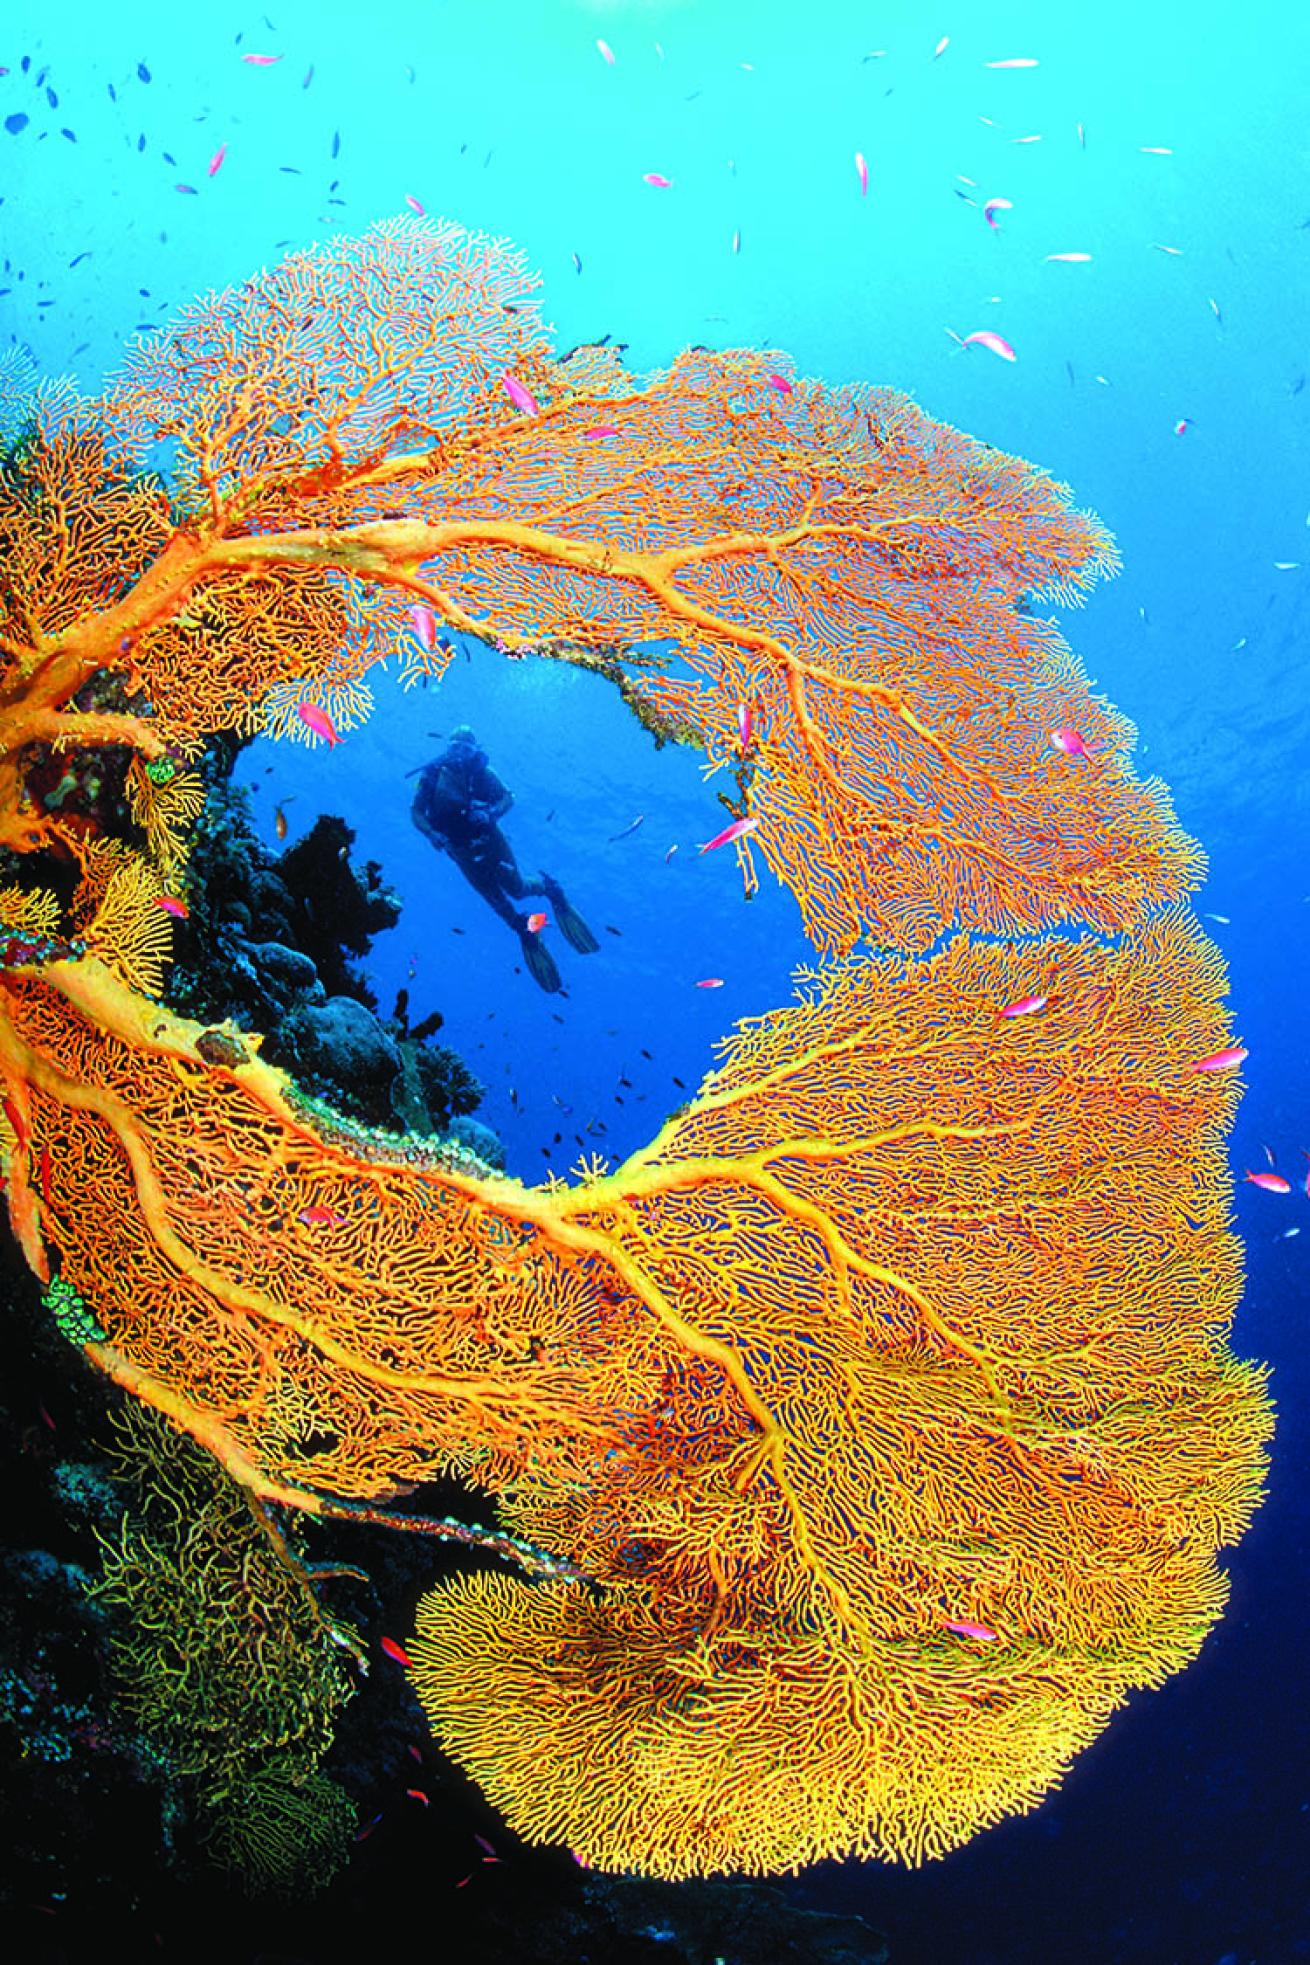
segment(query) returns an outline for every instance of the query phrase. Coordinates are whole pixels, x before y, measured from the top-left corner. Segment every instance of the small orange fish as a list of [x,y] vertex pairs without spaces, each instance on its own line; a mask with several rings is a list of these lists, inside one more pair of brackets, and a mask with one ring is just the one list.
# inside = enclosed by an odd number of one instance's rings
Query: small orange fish
[[27,1149],[30,1137],[23,1115],[13,1100],[7,1096],[3,1100],[3,1110],[16,1139],[18,1150],[24,1153]]
[[1013,1018],[1038,1012],[1045,1008],[1049,998],[1043,995],[1029,995],[1016,1000],[999,1011],[998,1015],[1004,1018]]
[[169,895],[161,895],[156,897],[157,905],[175,919],[184,920],[189,919],[189,911],[186,903],[177,897]]
[[1290,1181],[1276,1173],[1263,1171],[1255,1172],[1247,1170],[1244,1177],[1245,1181],[1256,1186],[1264,1191],[1280,1195],[1287,1195],[1291,1193]]
[[967,347],[972,344],[979,345],[996,354],[1006,361],[1013,362],[1017,359],[1015,351],[1012,346],[1004,337],[992,330],[980,330],[963,337],[963,345]]
[[419,1802],[426,1808],[430,1806],[430,1799],[423,1790],[411,1787],[405,1790],[406,1796]]
[[1190,1068],[1194,1072],[1218,1072],[1238,1067],[1248,1056],[1250,1051],[1245,1047],[1239,1045],[1225,1048],[1192,1063]]
[[703,854],[734,842],[756,829],[759,822],[755,816],[748,816],[735,820],[709,841],[700,846],[699,851]]
[[317,736],[325,739],[331,748],[341,741],[331,717],[321,706],[306,699],[301,699],[296,706],[297,714],[306,727]]
[[526,926],[528,931],[534,934],[539,934],[549,923],[547,913],[537,911],[527,915]]
[[405,1650],[394,1640],[387,1636],[382,1636],[379,1641],[380,1647],[385,1655],[407,1669],[411,1669],[411,1662]]
[[288,833],[288,822],[283,808],[280,804],[275,810],[274,821],[275,838],[280,842],[286,841]]
[[506,371],[501,378],[502,386],[516,408],[526,415],[537,415],[540,411],[533,394],[514,376]]

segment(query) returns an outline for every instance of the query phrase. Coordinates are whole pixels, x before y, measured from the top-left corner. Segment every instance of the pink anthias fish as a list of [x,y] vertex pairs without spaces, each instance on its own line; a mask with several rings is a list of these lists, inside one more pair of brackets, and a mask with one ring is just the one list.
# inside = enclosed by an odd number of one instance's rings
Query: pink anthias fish
[[1050,733],[1050,742],[1053,747],[1068,756],[1090,758],[1093,754],[1084,737],[1079,731],[1071,726],[1059,726]]
[[777,372],[770,372],[766,378],[769,385],[780,394],[789,395],[793,393],[793,385],[787,378]]
[[318,705],[303,698],[296,705],[297,714],[301,721],[315,735],[326,740],[331,748],[342,741],[328,712]]
[[1191,419],[1186,417],[1181,417],[1174,426],[1173,432],[1176,437],[1181,437],[1191,425]]
[[[1304,1191],[1307,1198],[1310,1198],[1310,1165],[1308,1163],[1304,1184]],[[1310,1152],[1302,1149],[1303,1155],[1310,1164]]]
[[1044,257],[1048,263],[1060,263],[1079,264],[1090,263],[1093,256],[1089,253],[1079,251],[1049,253]]
[[596,425],[583,430],[582,434],[584,438],[594,440],[619,436],[619,431],[615,426],[605,425]]
[[748,815],[732,822],[708,842],[700,846],[699,851],[703,854],[734,842],[754,831],[760,823],[756,817]]
[[1016,353],[1011,344],[999,334],[991,330],[980,330],[972,333],[963,338],[963,345],[978,344],[1008,361],[1012,362],[1016,360]]
[[997,210],[1004,210],[1008,211],[1013,209],[1012,201],[1001,197],[996,197],[986,201],[983,208],[983,215],[990,228],[999,232],[999,228],[993,215]]
[[1225,1048],[1192,1062],[1191,1070],[1196,1073],[1210,1073],[1224,1071],[1238,1067],[1249,1055],[1248,1049],[1240,1045]]
[[998,1633],[986,1626],[971,1620],[946,1619],[943,1628],[955,1635],[983,1641],[998,1641]]
[[598,38],[595,44],[598,51],[606,63],[611,66],[615,64],[615,56],[612,49],[604,39]]
[[244,54],[240,57],[247,65],[262,66],[269,66],[277,64],[284,58],[280,55],[252,54]]
[[657,188],[673,188],[673,181],[660,173],[651,172],[643,174],[643,181],[650,186]]
[[1040,63],[1034,58],[1009,58],[988,62],[984,64],[988,69],[999,70],[1027,69],[1037,67]]
[[211,159],[207,168],[207,175],[212,178],[222,166],[225,157],[227,145],[224,141],[219,147]]
[[715,977],[698,980],[695,986],[699,989],[715,989],[723,986],[723,979]]
[[1014,1018],[1039,1012],[1047,1006],[1048,998],[1044,995],[1029,995],[1020,998],[999,1010],[998,1015],[1004,1018]]
[[425,605],[415,605],[410,611],[415,632],[424,650],[430,652],[435,648],[437,636],[437,621],[432,609]]
[[177,897],[169,895],[160,895],[156,897],[158,906],[165,912],[174,918],[184,920],[188,918],[189,912],[186,903]]
[[869,177],[867,161],[863,153],[856,151],[854,160],[862,195],[867,195]]
[[502,386],[516,408],[527,415],[535,415],[539,414],[537,402],[528,389],[511,374],[507,372],[501,378]]
[[411,194],[405,194],[405,202],[416,215],[426,216],[426,208],[418,199]]
[[736,714],[739,737],[743,750],[749,749],[753,732],[753,706],[748,703],[738,705]]
[[1244,1176],[1245,1181],[1267,1192],[1280,1195],[1289,1195],[1291,1191],[1290,1182],[1278,1173],[1264,1171],[1254,1172],[1247,1170]]

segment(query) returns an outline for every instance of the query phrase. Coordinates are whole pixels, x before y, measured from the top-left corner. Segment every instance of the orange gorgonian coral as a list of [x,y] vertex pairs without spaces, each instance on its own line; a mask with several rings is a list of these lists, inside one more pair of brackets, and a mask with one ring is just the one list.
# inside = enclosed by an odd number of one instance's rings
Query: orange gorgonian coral
[[[440,1736],[526,1835],[569,1838],[588,1860],[658,1873],[783,1869],[850,1850],[917,1861],[1036,1801],[1126,1694],[1184,1664],[1223,1605],[1216,1559],[1258,1502],[1270,1418],[1261,1375],[1226,1348],[1240,1276],[1222,1149],[1236,1091],[1190,1065],[1225,1042],[1222,963],[1184,906],[1201,864],[1158,786],[1133,777],[1127,724],[1094,696],[1053,626],[1019,607],[1026,595],[1071,599],[1114,562],[1107,535],[1041,472],[937,425],[889,391],[769,385],[777,357],[696,351],[641,379],[604,349],[555,360],[516,255],[450,226],[406,220],[299,255],[139,345],[97,404],[46,389],[0,471],[0,843],[74,855],[83,875],[68,921],[29,888],[0,892],[0,1052],[10,1219],[36,1272],[58,1271],[90,1309],[89,1356],[200,1440],[263,1499],[322,1512],[381,1507],[415,1481],[453,1470],[501,1498],[506,1551],[538,1578],[479,1577],[442,1587],[421,1608],[414,1677]],[[739,1027],[697,1096],[621,1168],[538,1190],[333,1120],[258,1057],[258,1038],[185,1023],[152,998],[160,881],[177,873],[193,790],[181,763],[214,729],[287,728],[305,696],[348,724],[367,711],[367,668],[406,634],[413,604],[506,650],[596,662],[654,728],[702,744],[757,827],[738,844],[792,886],[821,956],[795,1003]],[[37,800],[32,765],[53,747],[126,744],[145,849],[126,858]],[[1059,754],[1048,733],[1078,728],[1091,755]],[[1029,994],[1046,1012],[1007,1021],[998,1010]],[[540,405],[525,416],[502,384],[510,373]],[[408,673],[440,672],[444,656],[411,652]]]

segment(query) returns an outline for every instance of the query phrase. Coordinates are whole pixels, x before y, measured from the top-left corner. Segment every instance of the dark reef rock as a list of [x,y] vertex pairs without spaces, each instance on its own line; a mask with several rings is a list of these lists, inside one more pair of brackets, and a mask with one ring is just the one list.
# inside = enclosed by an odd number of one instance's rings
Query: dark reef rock
[[248,792],[223,779],[212,785],[193,839],[188,868],[189,920],[180,933],[166,992],[168,1005],[211,1026],[235,1025],[264,1035],[263,1057],[289,1071],[308,1093],[365,1124],[417,1134],[454,1136],[493,1166],[504,1166],[504,1148],[488,1128],[468,1124],[484,1093],[481,1085],[455,1051],[430,1041],[443,1022],[438,1012],[410,1027],[406,992],[401,992],[392,1019],[384,1021],[356,959],[368,956],[374,935],[396,924],[401,906],[373,860],[358,870],[350,858],[355,834],[340,818],[322,814],[304,836],[280,855],[269,854],[253,829]]
[[281,1020],[263,1051],[269,1061],[289,1069],[303,1089],[338,1104],[348,1088],[349,1102],[341,1107],[365,1122],[378,1125],[393,1123],[392,1087],[402,1068],[399,1048],[370,1010],[350,996],[331,996],[325,1001],[319,1000],[296,1004]]

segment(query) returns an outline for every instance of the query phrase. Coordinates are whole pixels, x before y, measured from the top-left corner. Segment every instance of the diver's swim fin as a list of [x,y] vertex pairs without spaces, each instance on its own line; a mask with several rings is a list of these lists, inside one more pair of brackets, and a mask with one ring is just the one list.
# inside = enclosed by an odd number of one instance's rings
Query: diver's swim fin
[[569,903],[560,885],[543,871],[541,878],[542,888],[554,907],[555,923],[568,942],[576,951],[584,953],[598,952],[600,945],[585,921]]
[[533,978],[543,990],[549,993],[560,993],[562,989],[560,974],[553,957],[538,934],[525,930],[521,935],[521,944],[524,960]]

